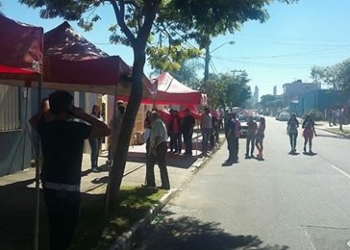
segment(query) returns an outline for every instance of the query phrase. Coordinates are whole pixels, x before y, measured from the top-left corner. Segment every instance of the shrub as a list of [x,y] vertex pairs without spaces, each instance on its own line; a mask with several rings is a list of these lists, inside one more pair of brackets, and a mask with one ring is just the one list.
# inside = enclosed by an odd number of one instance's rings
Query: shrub
[[310,115],[311,118],[315,121],[320,121],[325,119],[324,116],[324,115],[321,111],[317,110],[310,110],[306,112],[302,115],[302,119],[304,120],[306,116],[306,115]]

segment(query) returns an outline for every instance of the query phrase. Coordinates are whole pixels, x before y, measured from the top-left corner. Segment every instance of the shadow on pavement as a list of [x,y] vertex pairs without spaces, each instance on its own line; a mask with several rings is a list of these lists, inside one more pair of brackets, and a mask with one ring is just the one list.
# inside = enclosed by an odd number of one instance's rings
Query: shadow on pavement
[[220,228],[220,224],[215,222],[204,222],[192,217],[182,216],[184,217],[165,219],[160,217],[151,227],[152,233],[147,238],[147,239],[134,249],[151,250],[168,250],[183,249],[200,250],[204,249],[209,250],[244,249],[284,250],[290,249],[288,246],[271,245],[264,246],[262,240],[260,240],[258,236],[248,235],[233,235],[226,232]]

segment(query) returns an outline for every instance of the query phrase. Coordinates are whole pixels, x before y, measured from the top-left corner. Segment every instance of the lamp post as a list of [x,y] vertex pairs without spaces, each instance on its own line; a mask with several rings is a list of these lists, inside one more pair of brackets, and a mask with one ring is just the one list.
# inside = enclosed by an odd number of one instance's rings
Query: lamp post
[[227,44],[228,44],[232,45],[236,43],[233,41],[228,41],[230,42],[226,42],[220,45],[211,51],[209,49],[209,43],[205,48],[205,66],[204,79],[206,82],[209,78],[209,65],[211,57],[210,54],[217,50],[223,46]]

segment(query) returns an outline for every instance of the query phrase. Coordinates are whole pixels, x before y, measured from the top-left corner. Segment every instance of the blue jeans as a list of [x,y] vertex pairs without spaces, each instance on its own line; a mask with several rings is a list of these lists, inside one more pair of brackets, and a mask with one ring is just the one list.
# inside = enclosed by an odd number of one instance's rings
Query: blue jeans
[[210,136],[212,132],[212,129],[202,129],[202,152],[205,153],[207,152],[208,148],[208,144]]
[[98,159],[99,153],[101,146],[102,142],[102,138],[89,138],[89,142],[91,150],[91,156],[90,154],[91,162],[91,167],[92,169],[97,167],[98,165]]

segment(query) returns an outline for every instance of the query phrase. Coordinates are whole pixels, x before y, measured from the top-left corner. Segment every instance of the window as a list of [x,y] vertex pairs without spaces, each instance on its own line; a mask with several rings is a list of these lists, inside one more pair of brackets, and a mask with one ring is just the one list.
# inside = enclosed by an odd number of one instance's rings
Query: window
[[19,116],[20,118],[19,99],[19,88],[14,86],[2,85],[0,85],[0,132],[4,132],[14,130],[16,130],[20,128],[20,121]]

